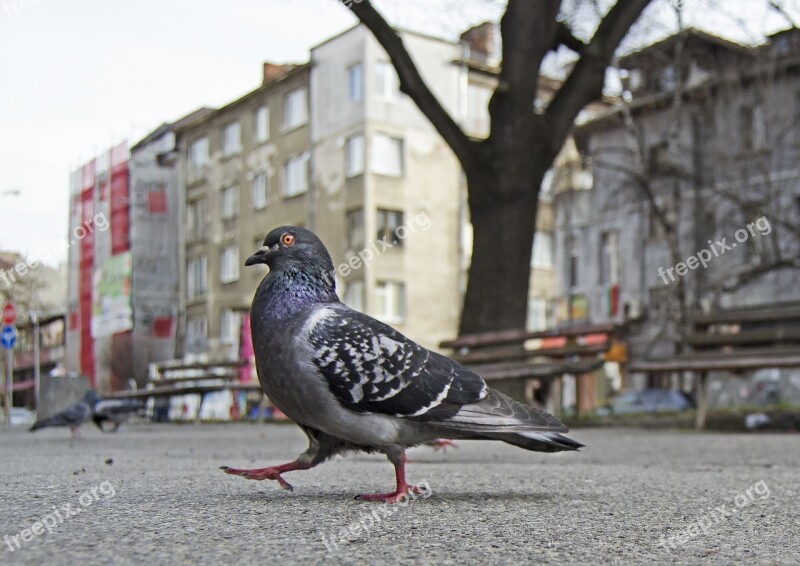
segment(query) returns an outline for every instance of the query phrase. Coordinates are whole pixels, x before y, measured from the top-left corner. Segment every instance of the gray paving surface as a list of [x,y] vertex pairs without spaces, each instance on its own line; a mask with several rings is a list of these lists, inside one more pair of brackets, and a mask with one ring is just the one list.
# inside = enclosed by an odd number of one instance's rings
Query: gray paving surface
[[[234,562],[244,564],[339,564],[688,563],[800,564],[800,438],[796,435],[745,435],[623,430],[578,430],[572,436],[588,445],[581,453],[549,455],[531,453],[498,443],[463,442],[443,455],[424,447],[410,451],[409,479],[430,486],[431,497],[392,507],[352,500],[357,492],[386,490],[394,484],[391,468],[382,457],[361,455],[335,460],[310,471],[287,474],[295,493],[284,492],[273,482],[254,482],[222,474],[218,466],[260,467],[289,460],[304,448],[304,436],[292,425],[143,425],[123,427],[118,434],[104,434],[84,426],[84,439],[70,446],[66,430],[45,430],[35,434],[0,428],[0,563],[39,564],[113,563],[168,564]],[[50,524],[50,532],[42,525],[39,534],[23,531],[42,519]]]

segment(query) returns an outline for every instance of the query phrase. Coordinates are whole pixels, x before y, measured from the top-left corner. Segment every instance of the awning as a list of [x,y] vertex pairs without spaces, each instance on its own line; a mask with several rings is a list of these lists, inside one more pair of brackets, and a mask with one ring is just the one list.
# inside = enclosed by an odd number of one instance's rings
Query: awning
[[[35,381],[31,379],[32,380],[27,380],[13,383],[12,387],[12,391],[15,392],[24,391],[33,389],[35,385]],[[0,392],[5,393],[6,388],[3,382]]]

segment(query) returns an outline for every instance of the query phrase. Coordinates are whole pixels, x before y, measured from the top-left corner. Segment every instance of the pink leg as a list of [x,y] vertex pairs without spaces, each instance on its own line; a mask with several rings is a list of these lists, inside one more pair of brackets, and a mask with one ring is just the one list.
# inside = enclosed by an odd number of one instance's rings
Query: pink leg
[[448,447],[458,448],[454,441],[447,439],[437,439],[428,444],[433,447],[434,451],[442,450],[444,453]]
[[395,465],[396,483],[396,490],[390,493],[376,494],[363,494],[356,496],[356,499],[368,501],[385,501],[391,503],[396,503],[402,500],[404,496],[407,497],[407,492],[423,493],[423,490],[406,482],[405,475],[405,465],[406,461],[405,454],[403,451],[399,463]]
[[220,468],[228,474],[240,476],[252,480],[266,480],[264,479],[276,480],[283,489],[293,491],[293,487],[281,477],[282,473],[299,470],[305,470],[310,469],[314,465],[305,463],[295,460],[295,461],[280,465],[257,469],[237,469],[224,466]]

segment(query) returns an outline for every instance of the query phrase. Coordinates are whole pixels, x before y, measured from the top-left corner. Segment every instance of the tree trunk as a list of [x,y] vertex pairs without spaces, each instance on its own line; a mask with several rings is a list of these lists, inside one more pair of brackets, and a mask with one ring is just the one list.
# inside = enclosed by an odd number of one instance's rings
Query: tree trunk
[[[538,202],[538,188],[544,175],[529,167],[522,171],[500,173],[492,177],[487,176],[480,179],[469,179],[471,221],[473,229],[473,249],[459,335],[489,331],[524,328],[526,324],[531,255]],[[507,190],[499,191],[497,186],[503,186]]]

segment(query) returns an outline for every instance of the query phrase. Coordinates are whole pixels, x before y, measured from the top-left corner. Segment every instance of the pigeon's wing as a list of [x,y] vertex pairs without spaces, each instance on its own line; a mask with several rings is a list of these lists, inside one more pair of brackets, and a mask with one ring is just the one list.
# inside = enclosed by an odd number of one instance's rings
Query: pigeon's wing
[[443,420],[455,415],[463,405],[478,402],[486,397],[488,388],[481,377],[446,357],[426,349],[407,338],[387,325],[343,305],[322,308],[311,317],[307,338],[313,353],[313,362],[326,381],[332,393],[341,403],[355,411],[385,414],[422,420]]
[[41,426],[74,426],[79,425],[88,420],[91,414],[91,409],[85,402],[81,401],[65,408],[43,422]]
[[137,412],[141,407],[136,403],[132,403],[130,400],[114,399],[110,399],[108,400],[102,400],[97,403],[94,408],[95,415],[102,417],[113,419],[117,417],[123,417],[131,413]]

